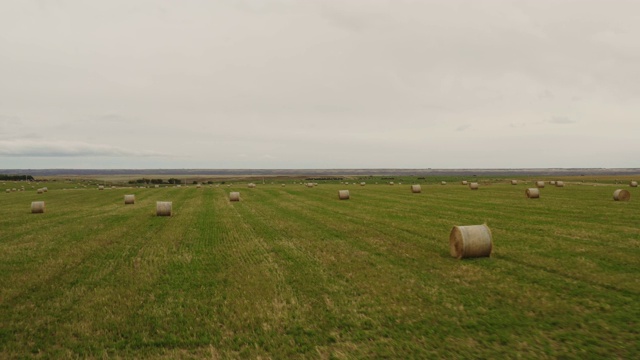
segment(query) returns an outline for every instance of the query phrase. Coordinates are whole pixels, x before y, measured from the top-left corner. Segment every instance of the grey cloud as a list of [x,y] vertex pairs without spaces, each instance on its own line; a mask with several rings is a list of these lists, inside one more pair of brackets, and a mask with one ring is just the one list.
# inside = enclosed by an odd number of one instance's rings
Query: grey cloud
[[135,151],[107,145],[95,144],[73,141],[40,141],[20,139],[21,140],[0,140],[0,156],[44,157],[72,157],[95,156],[111,156],[115,157],[136,156],[163,156],[163,154],[150,151]]
[[576,123],[576,121],[572,120],[567,117],[563,116],[554,116],[550,121],[549,119],[549,123],[558,124],[569,124]]

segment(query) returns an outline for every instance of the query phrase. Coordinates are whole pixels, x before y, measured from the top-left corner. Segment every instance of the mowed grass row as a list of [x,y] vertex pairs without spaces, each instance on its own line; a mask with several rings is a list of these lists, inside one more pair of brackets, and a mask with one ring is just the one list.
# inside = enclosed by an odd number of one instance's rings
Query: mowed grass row
[[[422,194],[411,194],[408,185],[321,185],[312,189],[297,185],[260,185],[252,190],[238,184],[232,187],[50,191],[40,196],[32,192],[4,194],[0,222],[0,357],[44,356],[121,357],[361,358],[500,357],[635,358],[639,355],[640,245],[640,193],[633,188],[631,202],[613,202],[613,186],[583,186],[575,184],[542,189],[541,199],[526,199],[523,192],[528,185],[485,185],[475,192],[462,185],[423,185]],[[452,226],[487,223],[494,233],[493,257],[458,261],[449,255],[448,236]],[[155,217],[155,201],[173,201],[174,217]],[[46,214],[29,214],[29,202],[38,199],[47,201]],[[242,200],[235,204],[228,201],[229,190],[240,190]],[[346,188],[351,191],[351,200],[338,201],[337,190]],[[136,193],[136,205],[123,205],[123,194]]]

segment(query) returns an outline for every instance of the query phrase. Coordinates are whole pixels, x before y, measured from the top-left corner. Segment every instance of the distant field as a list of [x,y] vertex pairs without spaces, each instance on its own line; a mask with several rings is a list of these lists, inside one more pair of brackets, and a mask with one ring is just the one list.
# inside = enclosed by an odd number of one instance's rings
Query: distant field
[[[630,177],[566,177],[564,189],[546,185],[539,199],[527,199],[524,194],[535,178],[520,178],[521,184],[512,187],[505,178],[479,178],[480,189],[472,192],[455,177],[395,177],[393,187],[380,178],[351,178],[350,182],[367,181],[367,186],[319,181],[316,188],[307,188],[288,179],[269,179],[250,190],[245,179],[228,186],[98,189],[94,183],[85,188],[80,180],[33,184],[4,182],[0,196],[0,358],[49,357],[272,358],[311,358],[334,359],[369,358],[640,358],[640,188],[629,188]],[[450,257],[448,239],[452,226],[484,223],[492,229],[494,250],[491,258],[459,260]],[[173,217],[155,217],[155,201],[173,201]],[[611,195],[617,187],[631,191],[631,202],[614,202]],[[30,214],[30,202],[46,200],[45,214]],[[227,193],[240,190],[242,202],[230,203]],[[338,201],[339,189],[350,189],[351,200]],[[124,194],[136,194],[136,205],[124,205]],[[409,184],[422,183],[422,194],[411,194]],[[25,192],[4,193],[4,189],[25,185]],[[38,195],[35,188],[48,186],[50,192]]]

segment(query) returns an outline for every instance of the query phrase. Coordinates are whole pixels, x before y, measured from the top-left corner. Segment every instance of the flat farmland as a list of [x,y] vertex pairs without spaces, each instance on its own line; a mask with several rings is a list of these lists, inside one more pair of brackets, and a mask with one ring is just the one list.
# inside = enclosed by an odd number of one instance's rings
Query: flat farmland
[[[411,194],[409,181],[391,186],[368,181],[366,186],[323,183],[313,188],[288,182],[247,187],[246,183],[221,186],[106,189],[51,183],[45,195],[33,190],[0,194],[0,358],[106,358],[309,358],[332,359],[371,358],[640,358],[640,190],[604,178],[597,183],[582,183],[567,178],[562,189],[546,184],[539,199],[526,199],[524,190],[534,183],[510,185],[507,179],[482,180],[476,192],[451,179],[444,187],[432,179],[422,180],[422,193]],[[458,260],[449,255],[449,233],[454,225],[486,224],[493,230],[492,257]],[[155,201],[172,201],[173,217],[155,217]],[[612,201],[613,191],[619,188],[632,192],[629,202]],[[30,214],[30,202],[40,200],[47,202],[45,214]],[[240,191],[241,202],[229,202],[229,191]],[[135,205],[124,205],[124,194],[136,194]],[[338,190],[350,189],[350,200],[338,200]],[[4,187],[18,187],[9,181]]]

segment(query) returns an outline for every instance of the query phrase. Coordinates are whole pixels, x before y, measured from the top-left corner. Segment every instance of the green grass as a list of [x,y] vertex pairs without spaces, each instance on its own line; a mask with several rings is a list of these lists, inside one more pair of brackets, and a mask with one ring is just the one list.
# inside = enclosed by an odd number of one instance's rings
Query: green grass
[[[252,190],[235,181],[233,187],[114,189],[78,188],[64,182],[47,184],[50,192],[38,196],[33,190],[0,195],[0,358],[51,357],[270,358],[572,358],[638,358],[640,354],[640,191],[603,178],[596,187],[568,179],[564,188],[546,187],[536,201],[524,198],[525,184],[510,186],[505,178],[491,184],[480,178],[481,190],[471,191],[456,178],[426,179],[431,184],[448,181],[448,186],[422,184],[422,194],[412,194],[408,186],[416,180],[405,177],[402,185],[383,185],[383,180],[367,179],[368,186],[324,184],[312,189],[299,185],[261,185]],[[494,251],[491,258],[456,260],[449,255],[448,235],[453,225],[488,224],[493,233]],[[173,201],[174,217],[155,217],[155,201]],[[632,191],[631,202],[613,202],[612,193],[618,187]],[[29,205],[34,200],[46,200],[46,214],[30,214]],[[350,201],[338,201],[337,191],[346,188],[352,191]],[[242,202],[229,203],[228,191],[240,190]],[[123,194],[136,193],[136,205],[124,205]]]

